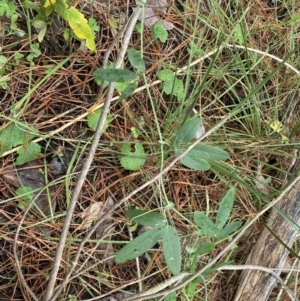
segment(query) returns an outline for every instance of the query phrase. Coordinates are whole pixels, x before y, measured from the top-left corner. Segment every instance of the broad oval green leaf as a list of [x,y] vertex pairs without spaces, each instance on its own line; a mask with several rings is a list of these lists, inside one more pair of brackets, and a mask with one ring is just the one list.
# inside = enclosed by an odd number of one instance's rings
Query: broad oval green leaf
[[194,220],[197,225],[198,226],[200,227],[204,234],[205,235],[212,238],[213,237],[217,236],[219,232],[218,228],[215,225],[207,216],[206,214],[202,212],[196,211],[194,214]]
[[102,80],[110,82],[128,82],[137,79],[137,75],[134,73],[128,70],[122,69],[108,68],[110,69],[98,69],[93,72],[93,74],[96,80]]
[[162,230],[154,229],[153,230],[147,231],[141,235],[140,235],[131,241],[126,245],[116,254],[115,259],[114,259],[117,264],[120,264],[133,259],[139,256],[148,250],[155,245],[162,235]]
[[176,135],[175,140],[173,144],[174,148],[177,148],[181,143],[185,144],[191,141],[195,136],[201,124],[201,119],[199,118],[194,118],[189,120],[179,129],[179,130]]
[[216,219],[216,226],[220,231],[226,223],[230,215],[234,201],[235,197],[235,189],[233,186],[225,195],[221,201],[219,207]]
[[132,66],[132,67],[136,68],[139,72],[145,72],[145,64],[143,59],[138,51],[133,48],[129,48],[131,49],[128,49],[128,57],[130,62]]
[[137,209],[134,209],[126,211],[125,216],[137,223],[145,226],[156,227],[154,228],[161,227],[166,227],[167,225],[167,221],[163,215],[157,212],[151,212],[143,210]]
[[180,162],[187,167],[191,168],[191,169],[203,171],[208,170],[210,169],[210,165],[207,161],[202,159],[198,157],[192,157],[188,154],[182,158],[181,157]]
[[168,225],[167,227],[163,229],[162,235],[163,245],[163,251],[165,260],[168,267],[172,273],[173,275],[177,275],[180,273],[181,269],[182,260],[181,255],[181,251],[180,240],[176,231],[172,226]]
[[238,230],[241,226],[243,222],[241,221],[236,221],[229,224],[221,230],[221,232],[217,235],[217,239],[222,240],[226,238],[233,233]]
[[195,158],[198,157],[202,159],[209,160],[221,160],[223,161],[228,159],[229,158],[229,154],[227,152],[220,148],[215,146],[205,145],[201,144],[197,144],[193,149],[188,152],[188,155]]

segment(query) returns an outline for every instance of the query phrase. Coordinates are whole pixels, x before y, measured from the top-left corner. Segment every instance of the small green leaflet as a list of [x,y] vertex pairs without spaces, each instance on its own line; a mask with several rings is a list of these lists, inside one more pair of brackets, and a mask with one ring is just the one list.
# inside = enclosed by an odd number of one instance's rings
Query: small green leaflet
[[33,142],[29,142],[29,143],[22,145],[17,151],[18,155],[19,154],[16,161],[16,165],[21,165],[28,162],[35,160],[40,154],[41,152],[41,148],[39,144]]
[[221,230],[217,236],[217,239],[222,240],[226,238],[231,234],[237,231],[241,226],[243,222],[241,221],[236,221],[229,224]]
[[[21,122],[17,123],[13,122],[11,123],[10,123],[5,127],[0,130],[0,155],[16,146],[26,144],[36,136],[37,132],[34,128],[35,127],[30,126],[25,123]],[[37,147],[35,146],[30,146],[33,150],[32,154],[35,153],[36,157],[32,156],[34,157],[34,159],[38,157],[39,153],[39,151],[37,155]],[[23,162],[24,163],[29,162],[20,158]],[[22,149],[19,154],[20,155],[22,156]],[[24,152],[23,150],[23,154],[25,154]]]
[[221,201],[219,207],[215,224],[220,231],[223,228],[227,221],[230,215],[234,201],[235,197],[235,189],[233,186],[226,194]]
[[[139,169],[146,161],[146,155],[142,144],[140,143],[133,143],[135,144],[128,143],[124,143],[121,148],[121,152],[123,156],[120,158],[120,162],[123,168],[134,171]],[[134,151],[131,150],[132,145],[134,147]]]
[[167,221],[163,215],[157,212],[154,212],[137,209],[134,209],[126,211],[125,216],[137,223],[138,223],[145,226],[156,227],[166,227],[167,223]]
[[158,78],[163,81],[163,92],[167,94],[168,95],[172,95],[177,96],[178,100],[182,100],[184,95],[184,86],[182,80],[177,79],[175,75],[171,70],[167,69],[163,70],[161,70],[158,74]]
[[179,130],[176,135],[175,140],[173,144],[174,148],[178,148],[178,147],[181,143],[185,144],[191,141],[195,136],[201,124],[201,119],[199,118],[195,118],[188,120]]
[[177,275],[180,273],[182,260],[181,255],[181,250],[180,241],[178,235],[176,231],[172,226],[168,225],[168,226],[164,228],[162,233],[163,247],[163,251],[165,260],[168,267],[172,273],[173,275]]
[[194,214],[194,219],[195,223],[199,226],[205,235],[212,238],[213,237],[215,237],[218,233],[219,232],[217,227],[215,225],[208,217],[204,212],[196,211]]
[[18,203],[18,207],[22,210],[25,210],[29,204],[30,204],[33,199],[34,195],[33,189],[30,187],[25,186],[23,187],[19,187],[16,191],[16,195],[20,197],[21,201]]
[[147,251],[155,245],[161,237],[162,236],[162,232],[163,230],[154,229],[149,231],[148,231],[140,235],[130,242],[125,246],[116,254],[115,258],[115,262],[118,264],[131,260],[141,255],[145,252]]
[[97,70],[93,72],[93,74],[96,80],[102,80],[110,82],[127,82],[138,79],[137,78],[137,75],[134,73],[128,70],[122,69],[118,69],[113,68],[109,69],[97,69]]
[[[88,126],[94,130],[96,130],[97,125],[101,115],[102,111],[102,109],[98,109],[93,112],[87,115]],[[108,127],[109,123],[113,120],[112,116],[108,115],[106,119],[105,124],[103,130],[104,132]]]
[[158,39],[163,43],[165,43],[168,37],[168,33],[163,24],[159,20],[153,27],[152,25],[151,31],[153,39],[154,40]]
[[137,69],[138,71],[142,73],[145,72],[145,64],[143,60],[143,59],[138,51],[133,48],[129,48],[131,49],[128,49],[128,57],[130,62],[132,66],[133,67]]
[[[205,160],[225,160],[229,158],[229,154],[225,151],[217,147],[213,146],[206,145],[200,144],[198,144],[188,152],[180,161],[182,164],[190,168],[197,170],[207,170],[210,168],[210,164]],[[175,155],[178,156],[183,152],[183,149],[175,149]]]
[[138,83],[134,82],[133,83],[129,83],[122,92],[122,93],[119,98],[119,101],[125,99],[129,97],[133,94],[136,89],[138,85]]

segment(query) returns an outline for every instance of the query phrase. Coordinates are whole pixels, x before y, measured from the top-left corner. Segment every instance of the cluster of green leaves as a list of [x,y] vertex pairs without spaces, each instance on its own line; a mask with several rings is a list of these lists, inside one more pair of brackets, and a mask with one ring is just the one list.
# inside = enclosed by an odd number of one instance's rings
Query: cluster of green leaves
[[[210,168],[209,160],[226,160],[229,158],[229,154],[221,148],[214,146],[206,145],[199,143],[194,147],[184,156],[180,160],[181,163],[186,166],[193,169],[202,171],[209,170]],[[197,117],[189,120],[179,129],[174,140],[173,145],[175,151],[175,155],[178,156],[185,150],[186,150],[190,143],[195,137],[198,130],[201,125],[201,119]]]
[[135,222],[144,226],[151,227],[152,229],[145,232],[131,241],[118,252],[115,257],[115,263],[120,264],[133,259],[139,256],[151,248],[160,240],[162,240],[164,257],[167,265],[171,272],[175,275],[179,274],[181,270],[181,266],[182,262],[181,257],[181,248],[178,235],[175,229],[169,225],[167,220],[164,216],[157,212],[149,212],[138,209],[130,210],[125,213],[127,217]]
[[40,155],[41,149],[40,144],[30,141],[38,135],[38,133],[34,127],[29,125],[24,122],[9,122],[5,127],[0,130],[0,156],[7,151],[11,150],[13,147],[20,146],[17,151],[18,155],[17,159],[15,163],[16,165],[20,165],[31,161],[35,159]]
[[[211,218],[210,219],[206,213],[198,211],[194,212],[194,221],[198,228],[196,234],[201,238],[205,237],[206,242],[204,244],[202,238],[200,242],[196,242],[195,246],[190,246],[186,247],[187,252],[192,256],[190,256],[191,260],[187,265],[191,272],[193,273],[196,271],[198,262],[200,257],[213,251],[217,245],[219,243],[226,239],[230,240],[232,235],[241,227],[243,221],[237,221],[227,224],[233,205],[235,197],[235,188],[233,187],[228,191],[222,199],[219,205],[215,222]],[[204,279],[195,279],[186,286],[185,290],[187,295],[192,298],[195,294],[197,285],[198,282]],[[214,268],[205,271],[202,276],[205,278],[209,276],[210,273]]]
[[25,33],[17,27],[17,22],[18,16],[17,11],[17,7],[14,3],[14,1],[8,0],[1,0],[0,3],[0,17],[5,17],[9,19],[10,19],[9,27],[5,25],[2,29],[2,32],[8,35],[12,34],[20,37],[24,36]]
[[204,235],[210,238],[215,238],[218,240],[222,240],[227,238],[227,237],[238,230],[242,223],[241,221],[236,221],[231,223],[227,225],[226,224],[230,216],[234,201],[235,197],[235,188],[233,187],[227,192],[221,201],[219,205],[215,222],[214,222],[203,212],[196,211],[194,214],[194,220],[197,225],[201,231],[197,233],[200,235]]
[[[120,264],[133,259],[141,255],[155,245],[158,241],[162,240],[164,258],[169,269],[175,276],[180,272],[182,263],[181,258],[181,247],[178,235],[174,227],[170,226],[166,218],[161,214],[157,212],[151,212],[138,209],[126,211],[125,215],[131,220],[139,224],[150,228],[150,229],[132,240],[121,249],[115,256],[115,263]],[[211,219],[203,212],[198,211],[194,212],[194,221],[198,229],[195,233],[200,237],[206,237],[208,242],[199,246],[187,247],[187,252],[192,255],[192,260],[190,265],[188,265],[192,272],[196,272],[195,271],[199,257],[212,251],[220,241],[227,239],[239,229],[242,224],[241,220],[227,224],[233,205],[235,197],[235,188],[231,188],[222,199],[219,205],[215,222]]]

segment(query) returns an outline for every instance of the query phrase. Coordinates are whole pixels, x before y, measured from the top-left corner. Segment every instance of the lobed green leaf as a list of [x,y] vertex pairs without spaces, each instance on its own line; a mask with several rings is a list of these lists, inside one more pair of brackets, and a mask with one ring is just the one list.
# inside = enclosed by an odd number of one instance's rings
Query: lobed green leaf
[[127,170],[138,170],[146,161],[146,155],[142,144],[140,143],[134,143],[134,151],[131,150],[131,143],[124,143],[121,148],[121,151],[123,155],[120,159],[120,162],[123,168]]
[[18,156],[16,161],[16,165],[21,165],[28,162],[32,161],[38,158],[41,152],[41,147],[38,143],[32,142],[30,142],[23,145],[17,150]]

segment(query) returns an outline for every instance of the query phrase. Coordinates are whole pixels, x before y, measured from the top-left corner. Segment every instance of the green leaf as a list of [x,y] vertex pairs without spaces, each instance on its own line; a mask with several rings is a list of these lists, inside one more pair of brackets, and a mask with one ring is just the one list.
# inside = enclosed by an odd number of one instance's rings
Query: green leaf
[[229,154],[225,151],[218,147],[208,145],[198,144],[191,150],[189,151],[187,155],[191,157],[204,159],[207,160],[226,160],[229,158]]
[[192,281],[187,284],[186,289],[186,293],[188,297],[188,300],[193,300],[195,296],[196,286],[198,282],[196,278],[195,280]]
[[32,161],[39,157],[39,156],[41,152],[41,148],[39,144],[32,142],[30,142],[20,147],[17,151],[18,155],[19,154],[16,161],[16,165],[21,165],[28,162]]
[[152,229],[154,230],[147,231],[144,233],[140,235],[131,241],[126,245],[116,254],[115,259],[116,264],[120,264],[133,259],[139,256],[154,246],[162,236],[162,231],[164,230]]
[[139,72],[145,72],[145,64],[143,59],[138,51],[132,48],[131,48],[129,49],[128,50],[128,57],[130,62],[132,66],[132,67],[136,68]]
[[215,249],[215,244],[213,243],[206,243],[202,245],[197,249],[196,254],[199,255],[204,255],[210,252]]
[[121,151],[123,155],[120,160],[121,166],[127,170],[133,170],[131,171],[138,170],[146,161],[146,155],[142,144],[140,143],[134,143],[134,151],[131,151],[131,148],[132,144],[130,143],[124,143],[122,147],[121,146]]
[[137,139],[139,135],[139,132],[137,128],[133,127],[131,127],[131,132],[134,138]]
[[197,131],[200,126],[201,122],[201,119],[199,118],[195,118],[188,120],[179,130],[176,135],[176,136],[175,140],[173,144],[174,148],[177,148],[181,143],[185,144],[191,141],[195,136]]
[[202,212],[196,211],[194,214],[194,220],[196,224],[200,227],[204,234],[205,235],[212,238],[213,237],[215,237],[219,232],[218,228],[215,225],[206,215],[206,214]]
[[[99,120],[102,113],[102,109],[98,109],[93,112],[87,115],[88,126],[95,131]],[[105,124],[103,130],[104,131],[108,128],[109,124],[113,119],[113,117],[109,115],[108,115],[106,119]]]
[[137,79],[137,75],[134,73],[128,70],[122,69],[118,69],[112,68],[110,69],[97,69],[97,70],[93,72],[93,74],[96,80],[102,80],[110,82],[128,82]]
[[16,12],[17,8],[13,1],[5,0],[1,0],[0,3],[0,16],[7,16],[5,17],[9,18]]
[[138,83],[134,82],[129,84],[128,84],[124,90],[123,89],[122,93],[119,98],[119,101],[127,98],[131,96],[136,89],[138,85]]
[[164,301],[176,301],[176,292],[172,292],[168,294],[167,294],[164,299]]
[[88,19],[88,23],[91,28],[94,32],[99,32],[100,28],[100,26],[98,24],[96,19],[92,17]]
[[25,123],[20,123],[22,122],[17,123],[11,122],[13,123],[10,123],[5,127],[0,130],[0,155],[18,145],[21,145],[28,142],[35,137],[36,131],[32,126],[29,126]]
[[0,64],[3,64],[7,63],[8,59],[3,55],[0,55]]
[[22,201],[21,200],[18,204],[18,207],[22,210],[26,210],[26,209],[33,199],[34,195],[33,189],[31,187],[23,186],[25,187],[20,187],[16,190],[16,194]]
[[158,77],[159,79],[163,81],[173,82],[175,78],[175,77],[174,73],[170,70],[169,69],[165,69],[160,71],[159,70]]
[[164,26],[161,22],[157,22],[151,29],[153,40],[159,39],[162,43],[165,43],[168,37],[168,33]]
[[168,69],[164,69],[166,70],[161,70],[158,74],[158,78],[164,82],[163,88],[163,92],[167,94],[168,95],[172,95],[176,96],[181,101],[184,95],[184,86],[182,80],[177,79],[172,71]]
[[85,16],[74,7],[70,7],[67,11],[65,18],[68,22],[71,28],[77,37],[82,40],[86,40],[86,45],[91,51],[95,51],[96,47],[94,38],[94,34]]
[[197,249],[196,250],[193,257],[191,267],[191,272],[194,273],[196,271],[197,265],[199,258],[199,256],[204,255],[211,252],[215,247],[215,244],[213,243],[206,243],[202,245]]
[[195,157],[195,158],[189,155],[189,152],[188,154],[181,158],[180,161],[183,165],[192,169],[197,170],[203,171],[211,169],[210,168],[210,164],[205,160],[198,157]]
[[235,197],[235,189],[233,186],[225,195],[220,203],[216,219],[216,226],[220,231],[226,223],[230,215],[234,201]]
[[41,42],[42,42],[46,33],[47,29],[47,25],[45,25],[45,26],[41,28],[38,34],[38,41]]
[[163,229],[163,233],[162,237],[163,243],[163,251],[165,260],[168,267],[172,273],[173,275],[177,275],[180,273],[182,261],[181,255],[181,251],[180,240],[176,231],[172,226],[168,225],[167,227]]
[[244,36],[243,33],[242,29],[241,24],[237,24],[234,28],[235,36],[236,41],[240,43],[241,44],[245,44]]
[[229,224],[221,230],[221,232],[217,235],[217,239],[222,240],[226,238],[231,234],[237,231],[241,226],[243,222],[241,221],[236,221]]
[[151,212],[143,210],[137,209],[132,209],[134,210],[130,210],[126,211],[125,216],[137,223],[145,226],[156,227],[166,227],[167,225],[167,221],[163,215],[157,212]]

